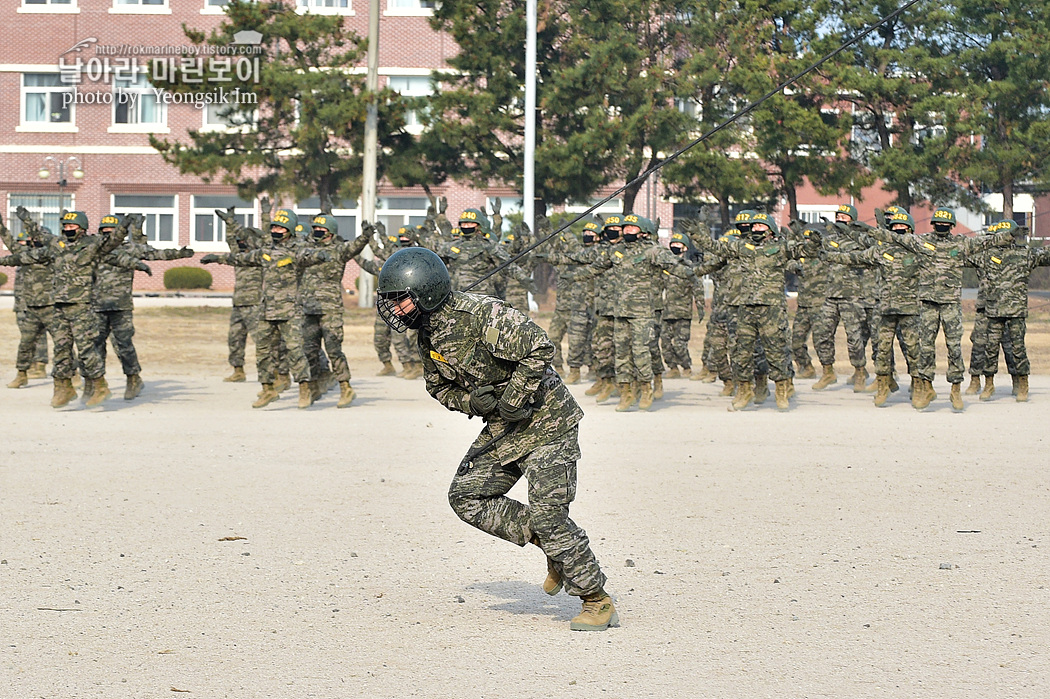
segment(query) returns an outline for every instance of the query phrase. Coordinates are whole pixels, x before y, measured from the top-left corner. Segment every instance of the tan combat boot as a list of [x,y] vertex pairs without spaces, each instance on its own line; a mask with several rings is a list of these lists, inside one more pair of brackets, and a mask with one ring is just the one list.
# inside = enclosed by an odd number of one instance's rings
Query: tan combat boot
[[652,385],[647,382],[640,382],[640,393],[638,403],[639,410],[648,411],[652,406],[655,395],[655,391]]
[[1028,375],[1020,375],[1016,377],[1017,379],[1017,383],[1016,402],[1028,402],[1029,398],[1029,379]]
[[1019,379],[1018,375],[1011,375],[1012,385],[1012,395],[1017,396],[1018,391]]
[[604,401],[609,399],[618,388],[616,382],[611,378],[602,379],[604,382],[601,389],[595,397],[596,403],[603,403]]
[[723,388],[719,395],[723,397],[728,397],[734,395],[736,388],[736,383],[731,379],[729,379],[724,382]]
[[79,389],[82,384],[82,377],[78,374],[74,373],[73,377],[70,380],[71,384],[74,389]]
[[94,382],[90,379],[83,377],[84,387],[81,396],[81,400],[85,402],[89,400],[93,394],[95,389]]
[[314,391],[309,381],[304,381],[299,383],[299,393],[298,406],[301,410],[310,407],[314,401]]
[[606,593],[602,592],[594,596],[582,597],[582,603],[583,609],[579,615],[573,618],[570,624],[570,629],[576,631],[603,631],[612,626],[619,626],[619,618],[611,599]]
[[76,399],[77,395],[73,387],[70,379],[53,378],[54,390],[51,406],[54,408],[64,407],[72,400]]
[[273,383],[264,383],[256,401],[252,405],[253,408],[261,408],[269,404],[278,399],[281,395],[277,392]]
[[737,411],[742,410],[748,406],[755,397],[752,382],[739,382],[737,385],[737,393],[729,408],[729,411]]
[[800,371],[798,375],[799,378],[806,379],[816,378],[816,372],[814,366],[810,363],[809,363],[803,367],[800,367]]
[[18,370],[16,376],[6,387],[10,389],[16,389],[28,385],[28,379],[27,372],[22,370]]
[[579,367],[570,367],[568,375],[566,379],[565,383],[569,385],[577,385],[580,381],[581,375]]
[[661,399],[664,395],[664,390],[662,374],[654,374],[654,378],[652,384],[652,394],[654,399]]
[[291,381],[290,375],[286,373],[278,373],[273,384],[273,390],[280,393],[290,387]]
[[686,367],[681,369],[681,377],[683,378],[692,380],[692,371],[690,367]]
[[864,392],[866,385],[866,381],[868,377],[868,373],[866,369],[862,367],[855,368],[855,369],[852,379],[854,393]]
[[413,380],[417,379],[423,375],[422,363],[418,362],[410,362],[408,368],[402,377],[407,380]]
[[234,366],[231,375],[223,379],[224,382],[235,382],[237,383],[246,381],[246,375],[242,366]]
[[767,400],[769,396],[768,375],[764,374],[760,374],[755,377],[754,390],[754,396],[753,400],[756,405],[762,404]]
[[788,386],[787,389],[787,396],[789,400],[795,396],[796,390],[793,382],[793,378],[788,378],[787,381]]
[[620,391],[620,400],[615,409],[618,412],[624,412],[629,410],[634,403],[633,388],[633,384],[625,382],[619,385]]
[[702,371],[700,380],[704,383],[714,383],[717,379],[717,372],[711,371],[705,367],[703,371],[707,373],[704,375]]
[[887,402],[891,392],[890,383],[890,377],[880,375],[876,377],[876,393],[874,399],[874,405],[877,407],[883,407]]
[[778,410],[785,411],[790,408],[789,395],[789,384],[788,380],[775,381],[775,390],[774,390],[776,406]]
[[823,372],[820,378],[812,387],[813,390],[823,390],[832,384],[837,383],[838,379],[833,365],[822,365]]
[[590,396],[594,396],[601,392],[602,388],[603,390],[605,380],[601,378],[598,378],[591,387],[590,387],[585,391],[585,395]]
[[965,391],[965,395],[978,395],[981,391],[981,383],[980,376],[976,375],[972,375],[970,383]]
[[42,362],[33,362],[27,372],[27,377],[30,379],[42,379],[47,377],[46,369],[46,363]]
[[126,387],[124,395],[124,401],[130,401],[137,397],[141,392],[144,386],[143,382],[138,374],[134,375],[128,375],[126,379]]
[[340,396],[337,404],[337,408],[344,408],[349,406],[356,395],[348,380],[339,382],[340,388]]
[[381,370],[376,375],[381,377],[395,375],[397,372],[391,361],[384,361]]
[[955,412],[960,412],[964,410],[964,405],[961,390],[961,382],[951,384],[950,394],[949,396],[952,408]]
[[94,407],[99,405],[106,400],[112,395],[105,377],[100,377],[93,380],[85,379],[92,382],[92,392],[90,397],[86,403],[86,407]]
[[897,377],[892,373],[888,378],[889,387],[891,393],[896,392],[900,389],[900,387],[897,381]]
[[[979,396],[979,400],[983,401],[987,401],[991,399],[995,393],[994,376],[990,375],[985,377],[985,382],[984,387]],[[969,388],[966,392],[969,393]]]
[[547,556],[547,575],[542,585],[543,592],[551,596],[556,596],[563,588],[563,579],[561,574],[557,569],[552,559]]
[[918,378],[916,387],[912,396],[912,406],[917,410],[923,410],[927,408],[936,395],[932,388],[931,383],[922,378]]
[[681,377],[681,374],[676,366],[667,371],[666,374],[666,379],[677,379]]
[[322,398],[326,391],[322,381],[318,380],[313,380],[309,382],[311,390],[312,403]]

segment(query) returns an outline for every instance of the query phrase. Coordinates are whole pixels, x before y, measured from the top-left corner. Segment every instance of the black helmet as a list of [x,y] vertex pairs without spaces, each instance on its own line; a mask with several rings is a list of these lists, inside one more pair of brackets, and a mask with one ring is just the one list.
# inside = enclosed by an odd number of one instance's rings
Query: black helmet
[[[439,309],[451,294],[451,280],[446,266],[433,251],[420,247],[402,248],[393,253],[382,266],[378,279],[376,308],[379,315],[391,328],[398,332],[421,327],[426,316]],[[415,309],[407,313],[397,313],[396,308],[407,298],[411,298]]]

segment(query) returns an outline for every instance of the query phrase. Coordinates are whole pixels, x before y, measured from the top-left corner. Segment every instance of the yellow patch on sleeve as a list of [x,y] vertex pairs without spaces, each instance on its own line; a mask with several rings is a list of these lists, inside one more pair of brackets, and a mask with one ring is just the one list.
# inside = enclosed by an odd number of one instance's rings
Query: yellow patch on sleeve
[[430,350],[430,356],[433,360],[448,364],[448,361],[439,353],[434,350]]
[[992,256],[991,259],[994,263],[998,264],[1002,264],[1002,260],[998,257]]
[[615,250],[614,255],[619,258],[623,258],[624,256],[621,251],[616,251]]
[[669,271],[667,270],[662,270],[665,275],[671,276]]
[[887,253],[883,253],[882,256],[886,259],[890,261],[894,261],[895,259],[891,254]]
[[281,267],[286,266],[294,262],[293,258],[287,257],[278,261],[276,265],[277,267]]
[[749,250],[754,250],[756,249],[755,246],[749,243],[745,243],[745,248],[747,248]]
[[489,344],[494,346],[498,342],[500,335],[500,333],[498,329],[494,327],[487,327],[485,333],[485,341]]
[[841,246],[836,242],[834,241],[829,241],[829,245],[834,248],[837,248]]
[[262,256],[265,261],[271,261],[272,258],[267,254],[265,252]]
[[450,247],[451,251],[458,254],[461,250],[457,247]]
[[60,241],[59,240],[58,244],[60,248],[65,248],[66,246],[64,242]]
[[928,242],[924,242],[923,245],[926,248],[932,251],[936,251],[936,246]]

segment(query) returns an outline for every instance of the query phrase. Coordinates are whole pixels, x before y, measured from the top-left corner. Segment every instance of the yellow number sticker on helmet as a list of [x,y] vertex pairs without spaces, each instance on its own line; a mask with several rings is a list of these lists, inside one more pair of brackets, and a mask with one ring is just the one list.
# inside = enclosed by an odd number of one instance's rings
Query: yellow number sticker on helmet
[[464,211],[460,218],[462,220],[476,220],[477,216],[475,212],[471,211]]
[[624,221],[628,223],[637,223],[639,218],[635,215],[628,215],[624,217]]

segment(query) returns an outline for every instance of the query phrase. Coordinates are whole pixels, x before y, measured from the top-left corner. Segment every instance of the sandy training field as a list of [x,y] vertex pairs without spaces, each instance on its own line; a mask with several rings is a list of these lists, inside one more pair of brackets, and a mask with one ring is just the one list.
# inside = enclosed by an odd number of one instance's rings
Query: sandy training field
[[[568,621],[580,610],[576,598],[543,595],[544,557],[477,532],[456,519],[444,496],[457,464],[482,423],[444,410],[425,394],[423,382],[376,377],[370,314],[354,311],[347,325],[347,341],[358,399],[349,410],[335,410],[336,391],[308,410],[297,410],[293,390],[265,410],[250,409],[259,384],[225,384],[225,308],[137,311],[145,392],[133,403],[121,401],[123,382],[112,351],[108,372],[116,396],[98,409],[50,409],[50,379],[16,391],[0,388],[0,639],[0,697],[233,697],[1044,697],[1050,680],[1050,564],[1048,560],[1050,379],[1039,356],[1029,404],[1014,403],[1004,374],[997,399],[952,414],[942,373],[934,408],[919,415],[899,393],[881,410],[843,384],[818,394],[801,380],[793,411],[780,414],[771,405],[732,415],[714,385],[668,380],[666,397],[649,413],[618,414],[573,389],[585,410],[575,520],[588,531],[619,609],[622,627],[602,633],[569,632]],[[0,317],[0,368],[10,381],[17,331],[7,310]]]

